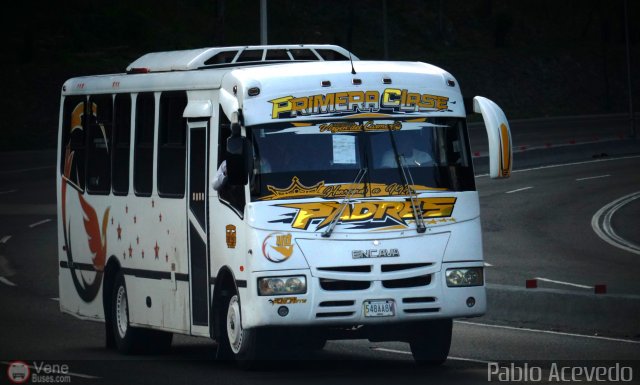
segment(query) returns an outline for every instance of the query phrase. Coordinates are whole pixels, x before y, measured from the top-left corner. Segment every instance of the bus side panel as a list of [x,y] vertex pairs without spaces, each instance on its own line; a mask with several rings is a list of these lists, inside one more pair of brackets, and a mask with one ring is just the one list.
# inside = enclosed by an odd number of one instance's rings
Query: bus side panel
[[109,210],[102,202],[91,203],[81,192],[64,180],[60,180],[61,187],[58,219],[59,239],[59,273],[60,305],[62,310],[83,318],[98,319],[104,319],[102,292],[104,262],[107,250],[102,244],[107,240],[102,230],[108,226]]
[[149,326],[188,334],[190,328],[189,309],[188,263],[185,205],[185,199],[162,198],[155,195],[148,197],[129,196],[127,205],[119,208],[122,213],[121,219],[116,219],[116,225],[121,227],[120,239],[116,236],[113,246],[113,254],[126,257],[122,260],[122,266],[126,268],[125,280],[128,292],[130,321],[135,325]]

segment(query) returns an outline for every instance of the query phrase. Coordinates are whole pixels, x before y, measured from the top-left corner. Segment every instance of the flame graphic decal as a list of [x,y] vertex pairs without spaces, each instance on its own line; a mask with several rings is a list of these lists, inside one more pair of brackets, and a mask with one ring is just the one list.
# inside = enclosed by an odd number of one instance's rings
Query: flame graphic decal
[[110,208],[107,208],[103,216],[102,225],[102,232],[100,229],[97,215],[94,208],[84,199],[82,195],[79,195],[80,203],[84,213],[84,225],[88,238],[89,247],[94,256],[92,257],[94,268],[98,271],[103,271],[106,258],[106,249],[107,245],[106,234]]
[[61,186],[61,197],[63,232],[68,265],[74,286],[81,299],[86,302],[92,302],[97,296],[101,286],[106,255],[107,240],[106,233],[110,208],[106,209],[103,217],[101,230],[95,209],[87,202],[78,190],[78,196],[83,212],[84,227],[88,237],[89,247],[92,253],[93,266],[95,271],[95,276],[92,282],[88,281],[81,272],[79,272],[74,264],[72,250],[70,240],[70,229],[71,221],[67,222],[67,213],[66,209],[67,193],[67,187],[71,170],[71,166],[74,154],[68,145],[65,152],[65,160]]

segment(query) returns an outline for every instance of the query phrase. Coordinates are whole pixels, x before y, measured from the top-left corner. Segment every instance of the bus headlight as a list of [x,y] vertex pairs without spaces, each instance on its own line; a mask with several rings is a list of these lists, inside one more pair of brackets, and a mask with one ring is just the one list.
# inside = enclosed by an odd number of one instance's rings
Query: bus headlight
[[475,286],[479,286],[483,285],[483,267],[473,267],[471,268],[455,268],[446,270],[446,281],[448,287],[458,287]]
[[306,293],[306,276],[289,276],[287,277],[266,277],[258,279],[258,289],[259,295],[264,296],[278,295],[301,294]]

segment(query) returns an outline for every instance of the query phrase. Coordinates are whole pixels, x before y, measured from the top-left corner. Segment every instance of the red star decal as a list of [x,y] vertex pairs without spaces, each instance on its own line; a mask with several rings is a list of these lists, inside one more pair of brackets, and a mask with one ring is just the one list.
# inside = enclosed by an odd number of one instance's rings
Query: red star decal
[[155,203],[153,199],[151,202],[152,207],[155,207]]
[[125,212],[128,213],[128,206],[125,206]]
[[159,247],[157,242],[157,240],[154,248],[155,254],[155,259],[159,259]]
[[130,246],[128,250],[129,254],[129,257],[132,258],[133,249],[132,248],[131,243]]
[[159,217],[159,221],[162,222],[162,215],[160,212]]
[[126,254],[123,250],[123,255],[122,253],[123,256],[123,260],[126,259]]
[[168,257],[169,259],[168,254],[168,252],[165,256],[165,261],[168,262]]
[[117,229],[117,236],[118,240],[121,240],[122,239],[121,235],[122,233],[122,229],[120,225],[120,224],[119,222]]
[[111,221],[112,226],[114,224],[114,220],[112,216]]
[[134,223],[137,223],[137,218],[135,215],[133,218]]
[[144,259],[144,254],[145,256],[144,250],[142,250],[141,253],[142,258]]
[[139,246],[139,237],[140,236],[136,237],[136,241]]

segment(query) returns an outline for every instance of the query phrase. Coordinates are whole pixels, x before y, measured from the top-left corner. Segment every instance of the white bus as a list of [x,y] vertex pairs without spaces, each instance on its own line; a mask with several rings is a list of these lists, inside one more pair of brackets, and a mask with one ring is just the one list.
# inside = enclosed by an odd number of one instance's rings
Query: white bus
[[[442,364],[449,353],[453,318],[481,316],[486,310],[481,224],[463,100],[457,80],[445,70],[420,62],[364,61],[336,45],[273,45],[197,49],[146,54],[131,64],[125,73],[71,78],[63,84],[60,104],[57,189],[58,195],[59,282],[61,311],[89,320],[104,321],[107,345],[126,353],[146,348],[161,349],[170,346],[173,333],[213,338],[218,343],[218,355],[247,365],[293,346],[319,350],[328,339],[367,338],[372,341],[407,341],[417,362]],[[510,131],[504,112],[487,98],[474,97],[473,110],[483,116],[489,138],[491,178],[509,177],[512,163]],[[211,184],[223,162],[227,172],[223,186],[215,190]]]

